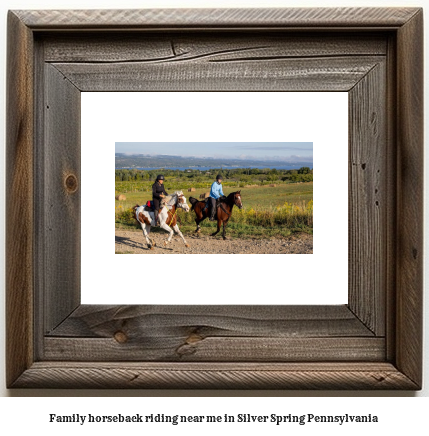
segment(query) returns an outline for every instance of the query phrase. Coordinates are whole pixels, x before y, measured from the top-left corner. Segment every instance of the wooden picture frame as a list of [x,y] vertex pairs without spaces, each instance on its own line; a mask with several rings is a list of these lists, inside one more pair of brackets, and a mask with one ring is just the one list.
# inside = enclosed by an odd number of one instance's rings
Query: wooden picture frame
[[[41,11],[9,11],[8,19],[7,92],[7,199],[6,218],[7,302],[7,387],[44,388],[353,389],[421,389],[422,381],[423,159],[423,14],[420,8],[300,8],[292,9]],[[330,306],[80,306],[80,94],[84,91],[121,91],[345,91],[349,92],[349,304]]]

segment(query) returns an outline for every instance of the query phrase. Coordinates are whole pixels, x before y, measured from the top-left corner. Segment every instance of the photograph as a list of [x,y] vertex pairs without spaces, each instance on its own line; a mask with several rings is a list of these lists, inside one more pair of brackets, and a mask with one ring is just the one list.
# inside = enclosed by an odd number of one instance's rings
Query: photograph
[[136,143],[116,142],[115,147],[115,254],[172,254],[177,253],[206,254],[312,254],[313,247],[313,142],[218,142]]

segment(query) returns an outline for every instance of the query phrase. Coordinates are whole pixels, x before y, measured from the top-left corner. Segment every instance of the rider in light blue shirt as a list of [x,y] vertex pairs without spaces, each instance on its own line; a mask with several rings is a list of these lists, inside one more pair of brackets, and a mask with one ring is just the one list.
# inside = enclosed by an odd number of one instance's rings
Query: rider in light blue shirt
[[224,195],[221,182],[222,182],[222,176],[217,174],[216,181],[212,183],[209,200],[211,204],[211,210],[210,221],[213,221],[215,216],[216,208],[216,200],[224,196]]

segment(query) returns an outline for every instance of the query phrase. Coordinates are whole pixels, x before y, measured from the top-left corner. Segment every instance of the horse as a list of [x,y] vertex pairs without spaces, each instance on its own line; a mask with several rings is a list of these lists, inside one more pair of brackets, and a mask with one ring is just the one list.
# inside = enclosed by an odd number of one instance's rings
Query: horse
[[[222,235],[224,240],[226,239],[225,234],[225,229],[229,219],[231,217],[234,204],[241,210],[243,206],[241,198],[241,191],[231,192],[225,199],[225,197],[219,200],[216,205],[217,209],[215,216],[217,219],[217,231],[211,234],[211,236],[215,236],[220,230],[221,225],[223,222],[223,233]],[[192,206],[191,210],[195,210],[196,216],[195,221],[197,225],[195,232],[198,234],[201,230],[199,223],[209,216],[209,207],[206,208],[206,202],[197,200],[196,198],[190,197],[189,200]]]
[[[177,209],[183,209],[186,213],[190,210],[182,191],[175,191],[172,195],[168,195],[162,200],[159,215],[160,227],[170,233],[166,241],[164,241],[164,245],[168,245],[171,241],[174,231],[181,237],[186,247],[189,247],[184,237],[177,224]],[[154,211],[143,205],[141,206],[137,205],[133,207],[134,213],[134,217],[140,225],[147,243],[149,249],[153,249],[156,244],[148,237],[151,227],[156,225],[155,220]]]

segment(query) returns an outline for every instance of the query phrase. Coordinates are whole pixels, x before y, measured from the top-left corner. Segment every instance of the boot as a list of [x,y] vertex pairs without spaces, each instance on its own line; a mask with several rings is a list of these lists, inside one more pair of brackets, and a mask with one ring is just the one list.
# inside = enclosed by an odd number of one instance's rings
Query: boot
[[155,216],[154,218],[155,222],[155,226],[159,226],[160,225],[159,220],[159,212],[158,210],[154,210],[154,214]]
[[215,219],[216,206],[212,206],[211,210],[210,221],[214,221]]

